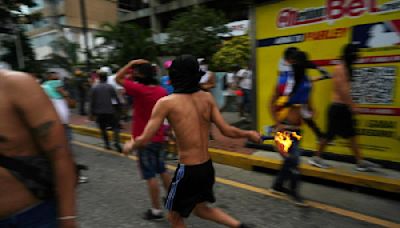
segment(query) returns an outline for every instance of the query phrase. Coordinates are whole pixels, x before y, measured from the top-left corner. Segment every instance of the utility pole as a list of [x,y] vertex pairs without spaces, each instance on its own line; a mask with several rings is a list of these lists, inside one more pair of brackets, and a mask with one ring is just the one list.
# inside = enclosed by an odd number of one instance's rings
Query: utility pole
[[89,73],[90,71],[91,66],[90,61],[90,55],[88,41],[88,37],[87,33],[88,31],[87,18],[85,4],[85,0],[80,0],[81,18],[82,28],[84,37],[84,41],[86,57],[86,72]]
[[17,29],[18,25],[15,30],[15,41],[16,51],[18,66],[19,70],[23,70],[25,67],[25,63],[23,49],[21,39],[20,29],[19,31],[18,27]]

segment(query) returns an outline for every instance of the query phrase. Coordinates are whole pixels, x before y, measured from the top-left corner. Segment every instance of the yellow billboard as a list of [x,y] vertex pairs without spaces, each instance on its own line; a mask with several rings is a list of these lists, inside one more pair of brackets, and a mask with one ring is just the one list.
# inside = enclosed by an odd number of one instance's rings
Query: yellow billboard
[[[342,47],[348,43],[356,43],[361,49],[361,57],[355,66],[352,87],[352,97],[358,108],[357,123],[357,131],[360,137],[359,143],[365,157],[396,162],[400,162],[400,81],[399,77],[400,57],[400,0],[285,0],[256,6],[256,53],[257,75],[256,79],[257,87],[257,120],[259,131],[273,123],[269,109],[269,103],[277,82],[278,74],[278,66],[286,48],[293,46],[307,52],[311,60],[318,65],[332,72],[334,65],[338,63]],[[331,79],[314,83],[311,97],[316,113],[315,119],[319,127],[326,131],[327,111],[328,106],[331,102],[331,94],[332,88]],[[317,139],[310,129],[304,126],[302,148],[315,151],[317,147]],[[345,140],[336,138],[332,145],[327,148],[328,152],[346,155],[351,155]],[[308,75],[312,78],[317,76],[318,72],[310,70]]]

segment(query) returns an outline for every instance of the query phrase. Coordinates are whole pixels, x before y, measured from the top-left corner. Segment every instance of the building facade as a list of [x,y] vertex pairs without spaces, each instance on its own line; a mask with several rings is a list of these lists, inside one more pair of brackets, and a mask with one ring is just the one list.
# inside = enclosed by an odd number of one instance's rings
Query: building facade
[[145,28],[151,28],[153,35],[154,41],[161,44],[167,38],[167,34],[165,34],[165,30],[168,26],[169,22],[178,14],[188,10],[188,8],[199,5],[215,9],[222,11],[230,22],[248,20],[249,9],[248,9],[251,1],[229,0],[120,0],[118,5],[119,9],[119,13],[118,17],[121,22],[131,23],[135,23]]
[[[42,16],[40,20],[26,26],[25,30],[32,43],[36,56],[38,60],[45,60],[55,51],[51,43],[60,37],[64,37],[71,42],[79,44],[80,49],[84,50],[85,44],[81,12],[81,1],[77,0],[35,0],[37,6],[28,9],[30,13],[40,13]],[[97,41],[95,37],[95,33],[103,23],[108,22],[113,23],[117,22],[117,0],[84,0],[85,6],[87,27],[88,45],[89,49],[94,47]],[[85,60],[85,55],[81,52],[79,55],[79,60],[81,61]]]

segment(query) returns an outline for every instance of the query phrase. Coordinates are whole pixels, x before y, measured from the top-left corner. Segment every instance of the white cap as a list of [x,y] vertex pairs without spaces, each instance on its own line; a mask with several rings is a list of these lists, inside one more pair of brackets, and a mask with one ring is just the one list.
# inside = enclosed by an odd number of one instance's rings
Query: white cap
[[112,71],[110,67],[104,66],[102,67],[101,67],[99,71],[102,72],[104,72],[108,74],[106,75],[111,75],[112,73]]

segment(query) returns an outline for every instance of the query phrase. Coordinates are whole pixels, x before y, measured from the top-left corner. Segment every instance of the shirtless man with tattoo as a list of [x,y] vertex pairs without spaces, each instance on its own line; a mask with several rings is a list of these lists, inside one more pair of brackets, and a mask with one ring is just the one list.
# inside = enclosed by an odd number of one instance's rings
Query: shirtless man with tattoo
[[254,131],[244,131],[229,125],[225,122],[211,94],[200,90],[199,80],[201,76],[196,58],[190,55],[181,55],[174,60],[169,70],[169,75],[174,89],[174,93],[159,100],[154,107],[149,121],[143,133],[124,146],[125,152],[145,146],[155,134],[166,117],[171,125],[176,135],[177,147],[179,155],[179,164],[171,184],[165,206],[169,211],[169,220],[173,228],[185,227],[184,218],[188,217],[192,211],[201,218],[209,220],[234,228],[239,227],[244,228],[249,227],[217,208],[208,206],[207,203],[215,202],[213,187],[215,180],[215,173],[208,149],[208,135],[211,123],[215,124],[223,135],[234,138],[247,138],[255,142],[260,142],[260,134]]
[[73,158],[68,146],[63,126],[57,114],[50,101],[40,86],[33,77],[25,73],[5,70],[0,70],[0,196],[0,227],[53,227],[76,228],[75,191],[76,179]]

